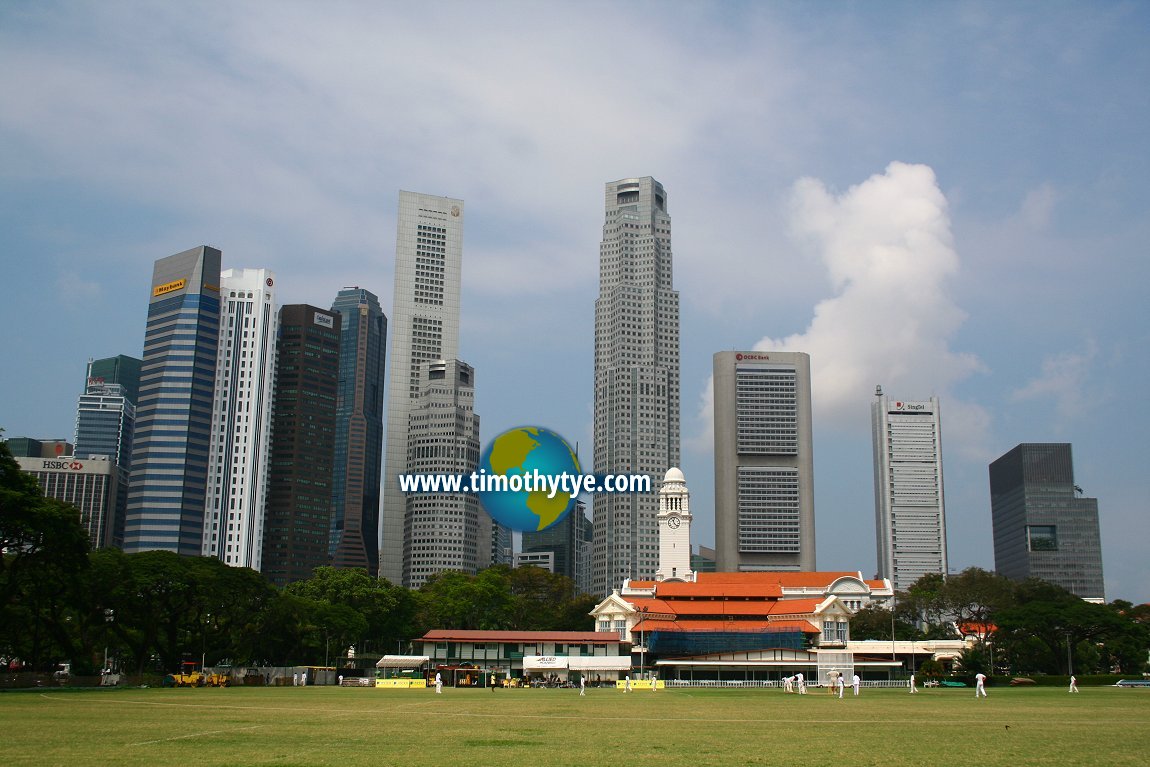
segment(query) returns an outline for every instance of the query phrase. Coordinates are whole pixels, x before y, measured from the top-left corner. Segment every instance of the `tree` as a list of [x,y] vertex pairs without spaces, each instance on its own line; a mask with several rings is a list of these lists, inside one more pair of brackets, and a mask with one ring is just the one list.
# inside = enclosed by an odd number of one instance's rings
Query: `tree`
[[318,567],[310,579],[289,584],[286,589],[289,593],[334,605],[342,605],[358,612],[365,620],[365,630],[360,636],[352,638],[348,643],[357,645],[362,652],[367,642],[372,642],[382,653],[397,646],[398,641],[413,638],[418,602],[410,590],[395,586],[386,580],[373,578],[364,569],[348,568]]
[[908,602],[904,608],[896,608],[893,614],[887,607],[871,604],[857,611],[850,620],[850,635],[852,640],[893,640],[905,641],[919,638],[919,633],[914,624],[915,611]]

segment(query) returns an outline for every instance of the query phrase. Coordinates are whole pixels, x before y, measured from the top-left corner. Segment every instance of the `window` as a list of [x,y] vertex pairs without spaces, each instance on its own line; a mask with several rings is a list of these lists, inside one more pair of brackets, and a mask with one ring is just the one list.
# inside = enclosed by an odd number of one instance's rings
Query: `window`
[[1029,551],[1058,551],[1057,528],[1055,525],[1029,525],[1027,528],[1027,542]]

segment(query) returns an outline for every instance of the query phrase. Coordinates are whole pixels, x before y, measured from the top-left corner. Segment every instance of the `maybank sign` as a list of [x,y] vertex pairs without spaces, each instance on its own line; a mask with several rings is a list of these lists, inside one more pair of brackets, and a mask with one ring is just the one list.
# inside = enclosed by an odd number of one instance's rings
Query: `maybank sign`
[[168,283],[156,286],[153,289],[153,296],[157,297],[186,288],[187,279],[180,279]]

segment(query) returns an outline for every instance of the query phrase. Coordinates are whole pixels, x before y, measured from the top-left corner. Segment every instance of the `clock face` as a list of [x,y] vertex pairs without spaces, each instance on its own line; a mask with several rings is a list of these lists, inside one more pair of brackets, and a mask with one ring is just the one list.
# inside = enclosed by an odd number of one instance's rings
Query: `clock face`
[[672,529],[676,529],[680,526],[681,522],[680,518],[677,516],[671,516],[667,522],[668,526]]

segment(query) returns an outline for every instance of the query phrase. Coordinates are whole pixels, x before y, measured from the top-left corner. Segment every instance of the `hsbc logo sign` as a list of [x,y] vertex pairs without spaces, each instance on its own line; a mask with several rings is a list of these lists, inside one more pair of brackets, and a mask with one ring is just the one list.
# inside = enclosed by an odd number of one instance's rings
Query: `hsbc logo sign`
[[41,463],[44,470],[64,471],[82,471],[85,465],[79,460],[45,460]]

